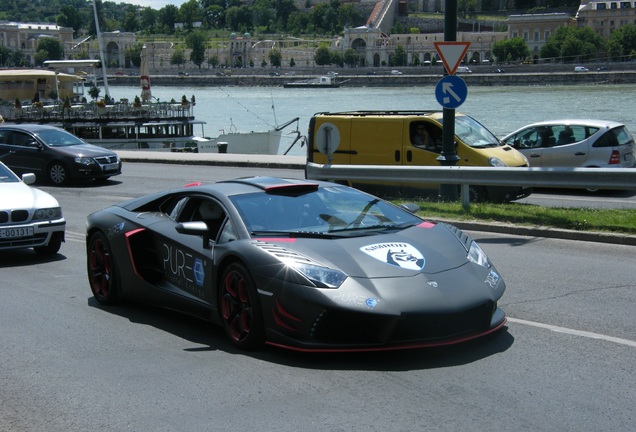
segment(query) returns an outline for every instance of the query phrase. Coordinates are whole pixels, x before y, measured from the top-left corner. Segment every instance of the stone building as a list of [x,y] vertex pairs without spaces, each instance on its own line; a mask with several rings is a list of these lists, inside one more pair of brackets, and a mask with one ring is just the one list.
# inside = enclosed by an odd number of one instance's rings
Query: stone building
[[527,45],[530,50],[533,61],[540,59],[540,49],[546,43],[550,36],[554,35],[559,28],[565,26],[575,27],[577,24],[576,19],[565,13],[549,13],[547,14],[532,14],[510,15],[508,18],[508,38],[521,37]]
[[586,26],[591,28],[600,35],[605,38],[609,38],[612,32],[627,24],[636,24],[636,1],[612,1],[582,0],[581,5],[576,16],[579,26]]

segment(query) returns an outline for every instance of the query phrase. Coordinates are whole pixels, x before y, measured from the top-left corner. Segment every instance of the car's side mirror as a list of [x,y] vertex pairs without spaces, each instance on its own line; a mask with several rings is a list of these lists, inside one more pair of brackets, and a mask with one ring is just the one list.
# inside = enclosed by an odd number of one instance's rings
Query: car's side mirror
[[178,233],[189,235],[195,235],[203,237],[203,249],[210,249],[210,232],[208,227],[206,223],[201,221],[193,221],[189,222],[178,223],[175,228]]
[[23,183],[24,183],[28,185],[35,183],[36,179],[36,175],[33,173],[26,173],[21,176]]
[[411,213],[416,214],[420,209],[419,205],[418,205],[414,203],[404,203],[400,206]]

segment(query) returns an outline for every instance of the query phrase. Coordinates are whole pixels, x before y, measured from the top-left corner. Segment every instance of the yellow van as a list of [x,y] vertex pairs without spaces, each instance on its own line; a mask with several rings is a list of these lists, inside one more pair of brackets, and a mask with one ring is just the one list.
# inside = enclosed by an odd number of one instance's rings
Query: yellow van
[[[442,129],[443,111],[353,111],[349,112],[324,112],[315,114],[310,121],[308,135],[307,160],[318,164],[355,165],[441,166],[437,159],[442,151]],[[503,144],[485,127],[469,116],[456,112],[455,119],[455,133],[456,151],[459,158],[458,166],[490,166],[529,167],[527,158],[511,146]],[[439,192],[439,185],[427,184],[350,182],[352,186],[386,196],[414,196]],[[471,186],[471,201],[509,201],[528,196],[532,189],[518,187]]]

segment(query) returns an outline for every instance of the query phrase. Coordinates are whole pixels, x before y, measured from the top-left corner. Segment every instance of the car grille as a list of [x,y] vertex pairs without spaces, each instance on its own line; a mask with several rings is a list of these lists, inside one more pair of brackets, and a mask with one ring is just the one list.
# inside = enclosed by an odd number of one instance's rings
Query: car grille
[[26,210],[14,210],[10,211],[0,211],[0,224],[6,223],[10,223],[23,222],[28,220],[29,216],[29,212]]
[[428,341],[453,338],[458,336],[488,329],[496,306],[494,302],[487,302],[470,309],[452,313],[438,313],[404,314],[398,317],[356,313],[332,309],[323,311],[315,321],[312,337],[321,342],[330,343],[404,343],[420,341]]
[[118,158],[117,155],[112,155],[108,156],[104,156],[96,157],[93,159],[101,165],[111,164],[116,163],[118,162]]

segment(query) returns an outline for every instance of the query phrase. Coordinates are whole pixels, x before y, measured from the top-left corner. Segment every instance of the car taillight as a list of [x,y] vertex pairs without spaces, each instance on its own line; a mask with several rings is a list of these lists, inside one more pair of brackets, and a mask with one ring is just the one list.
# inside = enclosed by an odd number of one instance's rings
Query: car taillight
[[613,150],[609,161],[609,164],[619,164],[621,163],[620,158],[620,154],[618,150]]

